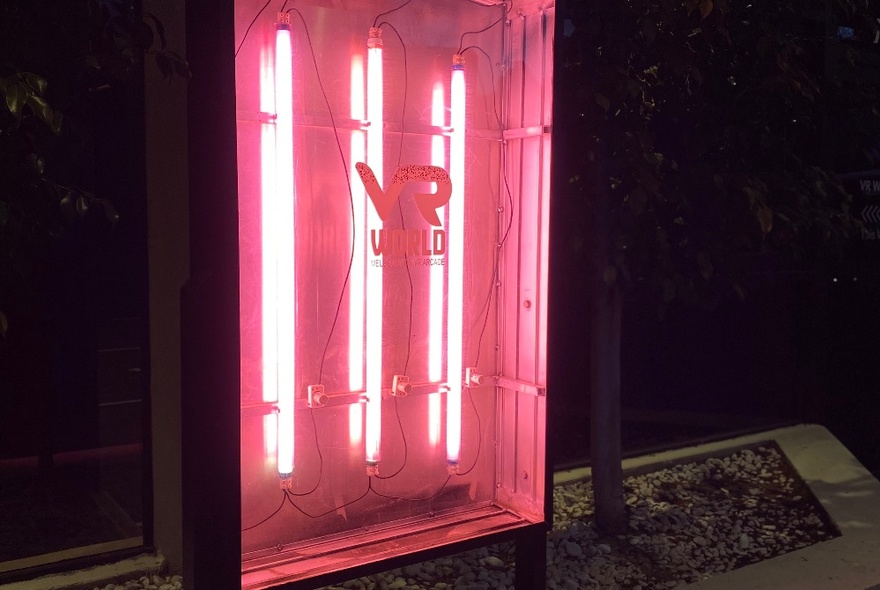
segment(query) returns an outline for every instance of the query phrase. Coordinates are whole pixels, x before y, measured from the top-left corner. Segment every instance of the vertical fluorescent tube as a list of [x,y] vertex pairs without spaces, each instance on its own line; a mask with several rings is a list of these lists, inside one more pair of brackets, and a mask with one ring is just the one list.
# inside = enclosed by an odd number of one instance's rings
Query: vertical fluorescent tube
[[295,392],[295,321],[296,309],[295,272],[293,143],[292,66],[292,48],[289,15],[279,14],[276,30],[275,77],[276,131],[276,170],[277,190],[274,215],[275,233],[275,254],[277,262],[276,308],[277,334],[277,381],[279,414],[278,451],[278,471],[282,478],[290,477],[293,471],[294,455],[294,414]]
[[[380,256],[375,255],[369,248],[369,264],[366,275],[366,400],[365,457],[369,472],[373,472],[380,459],[382,386],[383,302],[383,270]],[[369,31],[367,70],[367,116],[370,124],[367,133],[367,162],[373,172],[380,187],[383,187],[383,128],[384,124],[383,109],[383,67],[381,29],[374,27]],[[367,227],[378,232],[383,225],[374,207],[367,207]]]
[[[364,386],[364,320],[366,256],[366,193],[361,182],[353,181],[351,185],[353,204],[353,252],[352,269],[349,286],[349,391],[361,391]],[[352,55],[350,89],[350,117],[356,121],[365,121],[365,113],[364,62],[361,54]],[[359,129],[353,131],[350,140],[350,178],[355,180],[358,176],[355,166],[356,163],[365,161],[365,132]],[[363,406],[359,403],[350,405],[349,420],[350,446],[360,445],[363,438]]]
[[362,424],[363,420],[363,409],[361,403],[354,403],[349,406],[349,428],[350,448],[355,448],[361,444],[363,437],[363,428]]
[[[439,265],[432,265],[430,271],[429,320],[429,346],[428,373],[430,382],[439,382],[442,377],[443,296],[444,286],[443,267]],[[443,127],[445,118],[444,111],[443,84],[439,82],[433,87],[432,106],[432,126]],[[443,135],[433,135],[431,146],[431,164],[445,169],[446,161],[444,139]],[[444,216],[440,213],[441,221]]]
[[[428,370],[429,382],[436,383],[442,379],[442,373],[444,274],[444,267],[439,265],[431,265],[430,270],[429,301],[429,343]],[[441,413],[441,404],[440,393],[430,393],[428,403],[428,429],[429,441],[432,446],[437,445],[440,439]],[[431,125],[437,127],[442,127],[445,123],[444,87],[442,82],[436,82],[433,89]],[[431,165],[446,169],[445,141],[443,135],[433,135],[431,142]]]
[[[277,204],[276,157],[275,146],[275,125],[265,121],[261,126],[261,297],[262,402],[277,403],[277,312],[276,308],[277,274],[277,262],[274,251],[276,242],[275,211]],[[260,84],[260,112],[265,113],[275,113],[274,49],[266,46],[261,53]],[[277,414],[265,415],[263,432],[265,457],[268,464],[276,462],[278,446],[277,431],[278,427]]]
[[447,460],[450,471],[456,471],[461,455],[461,422],[463,367],[463,329],[464,219],[466,178],[465,173],[465,110],[466,90],[462,55],[456,54],[453,59],[450,92],[450,121],[452,129],[450,140],[450,176],[453,188],[449,204],[447,261],[448,285],[447,312],[447,369],[446,432]]

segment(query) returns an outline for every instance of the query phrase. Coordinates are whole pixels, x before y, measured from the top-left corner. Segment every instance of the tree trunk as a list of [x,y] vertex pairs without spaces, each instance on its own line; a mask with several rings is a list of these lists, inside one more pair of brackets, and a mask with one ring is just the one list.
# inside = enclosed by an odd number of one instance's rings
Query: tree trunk
[[627,528],[624,508],[621,442],[620,360],[621,344],[621,309],[620,278],[616,268],[612,266],[612,237],[615,220],[609,186],[609,142],[611,135],[611,123],[607,118],[601,125],[600,141],[596,151],[597,176],[594,180],[595,193],[592,214],[593,241],[592,289],[592,323],[590,349],[591,399],[591,464],[597,526],[602,534],[622,534]]
[[590,353],[591,361],[591,465],[597,527],[601,533],[607,535],[624,533],[627,528],[624,507],[621,441],[620,362],[621,327],[621,296],[616,284],[609,285],[596,285]]

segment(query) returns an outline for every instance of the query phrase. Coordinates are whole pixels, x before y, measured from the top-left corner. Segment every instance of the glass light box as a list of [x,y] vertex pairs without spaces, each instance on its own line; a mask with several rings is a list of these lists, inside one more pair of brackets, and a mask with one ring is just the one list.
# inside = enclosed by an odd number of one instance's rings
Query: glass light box
[[446,546],[545,521],[546,324],[554,9],[552,2],[473,0],[321,0],[272,1],[238,0],[235,5],[237,134],[240,249],[242,588],[266,588],[429,548]]

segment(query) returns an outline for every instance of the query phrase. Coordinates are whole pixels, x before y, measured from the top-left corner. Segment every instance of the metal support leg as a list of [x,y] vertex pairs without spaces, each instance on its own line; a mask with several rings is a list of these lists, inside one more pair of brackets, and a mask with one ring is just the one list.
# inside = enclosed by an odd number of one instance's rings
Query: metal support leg
[[515,586],[516,590],[546,590],[546,533],[543,525],[535,525],[523,529],[518,533],[515,541],[516,547],[516,557]]

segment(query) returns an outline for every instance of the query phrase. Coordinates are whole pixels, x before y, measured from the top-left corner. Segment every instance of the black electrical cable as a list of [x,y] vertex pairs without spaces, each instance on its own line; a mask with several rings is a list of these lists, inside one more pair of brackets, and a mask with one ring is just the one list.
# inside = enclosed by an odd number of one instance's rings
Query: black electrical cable
[[378,24],[379,28],[386,26],[394,32],[400,42],[403,56],[404,81],[403,88],[403,97],[401,113],[401,120],[400,143],[398,151],[397,166],[401,164],[404,134],[404,128],[407,105],[408,85],[408,67],[407,48],[398,30],[389,21],[384,21]]
[[241,532],[245,532],[253,529],[258,527],[266,522],[275,516],[283,507],[286,500],[286,491],[282,489],[282,500],[280,505],[268,516],[257,523],[251,526],[241,529]]
[[[501,153],[502,165],[502,177],[506,193],[508,198],[509,212],[507,227],[497,245],[494,255],[493,273],[486,300],[483,322],[477,344],[477,348],[474,366],[478,366],[481,352],[482,342],[487,328],[491,307],[491,301],[500,272],[500,261],[501,251],[509,236],[514,218],[514,203],[507,174],[506,152],[502,145]],[[503,130],[501,118],[497,106],[497,94],[492,60],[488,53],[480,47],[474,45],[460,50],[460,55],[471,49],[479,51],[487,58],[490,70],[490,77],[492,81],[492,101],[493,109],[503,143]],[[469,474],[476,466],[480,457],[482,441],[482,421],[473,396],[472,389],[468,386],[468,394],[478,425],[478,443],[474,461],[471,467],[457,474],[461,476]],[[501,20],[499,21],[482,30],[486,30]]]
[[[400,141],[397,160],[397,168],[401,165],[404,139],[404,130],[406,114],[408,87],[408,66],[406,46],[398,30],[390,22],[384,21],[379,23],[378,27],[386,26],[394,32],[401,45],[403,57],[404,80],[403,85],[403,99],[401,113],[401,122]],[[407,350],[402,374],[406,376],[411,356],[412,341],[411,337],[413,321],[414,303],[414,285],[407,251],[405,249],[404,254],[405,265],[409,286],[408,324],[407,331]],[[398,398],[394,396],[394,403],[395,413],[404,448],[404,458],[399,468],[390,475],[386,476],[376,475],[377,479],[386,480],[393,478],[400,474],[407,464],[408,456],[408,444],[400,413]],[[400,199],[397,204],[402,229],[406,230],[406,226]]]
[[467,31],[461,34],[459,47],[457,53],[459,54],[464,53],[462,49],[464,37],[467,35],[478,34],[486,31],[490,29],[504,20],[509,12],[512,8],[512,3],[511,6],[506,10],[502,16],[488,25],[478,30],[471,31]]
[[395,496],[381,493],[372,488],[372,481],[370,484],[370,490],[376,495],[388,499],[408,501],[430,501],[437,497],[443,490],[450,481],[452,476],[450,475],[436,492],[430,496],[422,498],[418,498]]
[[[478,340],[477,351],[474,366],[478,366],[481,352],[482,341],[486,331],[491,307],[491,300],[495,289],[495,285],[500,274],[500,261],[501,251],[509,236],[514,220],[514,202],[507,175],[507,160],[506,152],[502,147],[501,153],[502,165],[502,177],[508,201],[509,214],[507,226],[496,248],[493,274],[485,304],[485,313],[481,330]],[[492,105],[503,143],[503,129],[500,115],[497,109],[497,94],[494,82],[494,69],[492,65],[492,60],[488,53],[480,47],[475,45],[462,49],[461,54],[471,49],[481,52],[487,59],[490,70],[490,76],[493,81],[492,89],[493,93]]]
[[310,408],[309,413],[312,424],[316,450],[319,460],[319,473],[318,478],[311,490],[307,492],[297,493],[288,491],[288,494],[298,497],[307,496],[315,492],[319,487],[323,474],[323,455],[320,446],[318,436],[318,430],[313,408]]
[[408,457],[408,445],[402,421],[400,415],[397,396],[394,396],[394,401],[395,413],[403,444],[404,455],[402,463],[400,467],[390,475],[386,476],[376,475],[376,479],[385,480],[392,479],[401,473],[407,463]]
[[352,233],[350,256],[344,280],[337,303],[335,313],[331,327],[321,358],[318,375],[318,382],[321,383],[323,378],[323,370],[330,344],[339,320],[346,290],[349,282],[353,265],[356,229],[354,225],[354,201],[349,172],[341,142],[338,129],[326,91],[321,78],[314,49],[308,27],[302,14],[297,8],[290,8],[287,13],[295,12],[302,22],[310,51],[320,91],[327,107],[335,140],[344,171],[349,198],[352,223],[351,227]]
[[[398,169],[401,163],[404,139],[404,129],[407,105],[408,83],[408,66],[406,46],[398,30],[390,22],[384,21],[379,23],[378,27],[386,26],[394,32],[400,42],[402,50],[404,75],[401,120],[400,142],[398,152],[397,165]],[[408,250],[404,249],[404,256],[405,265],[409,286],[409,304],[407,338],[407,351],[402,375],[406,375],[411,356],[413,315],[414,307],[414,285],[409,261]],[[397,205],[402,229],[406,229],[402,206],[399,199]]]
[[396,8],[390,10],[379,14],[374,20],[373,25],[374,28],[378,26],[377,24],[380,18],[387,15],[397,11],[403,8],[413,0],[406,0],[405,2]]
[[473,34],[478,34],[486,31],[498,24],[505,18],[506,14],[500,17],[485,27],[481,29],[472,31],[468,31],[463,33],[460,38],[460,44],[457,53],[462,53],[463,40],[466,35]]
[[[492,58],[485,50],[478,46],[472,45],[461,50],[462,54],[472,49],[481,52],[486,58],[488,63],[493,84],[492,88],[493,92],[493,110],[501,135],[501,141],[504,141],[501,117],[498,111],[497,100],[497,94],[494,82],[494,68],[492,64]],[[506,166],[502,165],[502,176],[510,208],[510,214],[507,227],[499,244],[503,246],[507,239],[513,223],[513,211],[514,203],[506,172]],[[502,159],[506,161],[506,152],[502,149]]]
[[331,514],[341,509],[351,505],[361,500],[369,494],[371,490],[371,483],[368,477],[368,486],[366,491],[356,498],[318,514],[314,515],[307,512],[295,503],[292,498],[292,494],[285,493],[285,500],[298,511],[309,518],[318,519],[329,514]]
[[464,476],[470,473],[476,466],[480,458],[482,443],[482,422],[473,397],[472,389],[468,386],[468,396],[472,406],[478,425],[477,434],[478,432],[477,449],[474,458],[473,464],[466,470],[456,473],[457,476]]
[[[237,57],[242,48],[243,45],[249,34],[251,29],[256,22],[267,7],[271,4],[272,0],[267,0],[260,10],[259,10],[245,30],[244,36],[235,51],[234,56]],[[285,4],[286,6],[287,0],[285,0]]]

